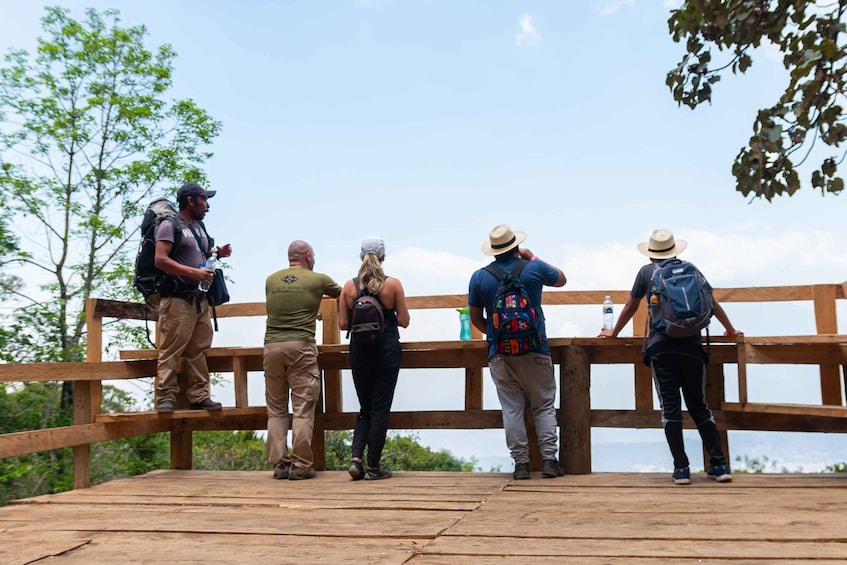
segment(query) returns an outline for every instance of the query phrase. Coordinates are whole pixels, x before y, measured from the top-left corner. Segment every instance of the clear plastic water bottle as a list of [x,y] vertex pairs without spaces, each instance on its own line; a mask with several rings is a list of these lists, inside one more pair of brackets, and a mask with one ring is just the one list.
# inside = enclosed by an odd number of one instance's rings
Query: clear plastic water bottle
[[[217,268],[217,256],[216,252],[213,252],[206,262],[201,264],[199,268],[211,269],[213,270]],[[210,287],[210,283],[200,282],[197,288],[202,292],[207,292]]]
[[469,307],[457,308],[459,313],[460,323],[460,333],[459,340],[471,340],[471,328],[469,310]]
[[614,314],[613,303],[611,297],[607,295],[604,300],[603,305],[603,328],[605,329],[612,330],[614,327]]

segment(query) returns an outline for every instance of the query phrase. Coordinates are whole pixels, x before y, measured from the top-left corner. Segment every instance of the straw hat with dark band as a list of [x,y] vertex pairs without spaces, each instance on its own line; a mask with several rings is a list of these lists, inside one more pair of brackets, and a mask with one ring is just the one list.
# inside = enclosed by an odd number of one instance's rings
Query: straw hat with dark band
[[490,232],[489,237],[489,241],[482,245],[482,252],[488,255],[498,255],[514,249],[527,238],[526,233],[521,231],[514,231],[507,225],[503,224],[494,227]]
[[657,229],[652,232],[649,242],[639,243],[637,247],[640,252],[650,258],[659,259],[671,258],[676,256],[687,248],[687,242],[679,239],[675,239],[673,235],[669,230],[663,229]]

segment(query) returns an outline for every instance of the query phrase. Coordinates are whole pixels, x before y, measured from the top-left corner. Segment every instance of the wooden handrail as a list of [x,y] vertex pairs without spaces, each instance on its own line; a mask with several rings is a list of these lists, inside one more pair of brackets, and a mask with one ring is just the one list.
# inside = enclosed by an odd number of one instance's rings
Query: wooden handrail
[[[712,360],[707,393],[726,444],[726,430],[742,429],[847,432],[847,408],[843,403],[840,367],[847,364],[847,335],[838,334],[835,301],[845,298],[847,283],[716,289],[715,296],[722,302],[812,301],[814,308],[816,335],[711,337]],[[172,435],[172,467],[191,468],[191,433],[196,430],[263,429],[267,421],[264,406],[249,406],[247,383],[249,371],[262,371],[262,347],[254,343],[244,347],[214,347],[206,355],[211,371],[233,374],[235,405],[216,413],[179,411],[167,416],[154,413],[99,414],[102,381],[156,376],[156,350],[121,351],[121,361],[102,361],[103,318],[157,321],[157,312],[146,305],[91,298],[86,305],[88,363],[0,365],[0,383],[69,380],[75,382],[74,426],[0,435],[0,458],[68,446],[74,447],[74,488],[87,487],[90,480],[90,443],[169,430]],[[553,360],[559,365],[561,406],[558,410],[562,463],[569,473],[590,473],[590,431],[592,427],[644,428],[662,426],[654,407],[650,370],[641,364],[641,350],[646,314],[641,309],[633,319],[634,337],[614,339],[550,337]],[[401,429],[449,429],[502,427],[499,411],[482,409],[483,370],[487,365],[487,346],[482,339],[467,341],[420,341],[403,343],[403,368],[408,369],[456,368],[464,370],[465,396],[464,409],[392,413],[392,426]],[[348,347],[337,328],[335,301],[326,299],[320,308],[323,319],[319,359],[323,375],[323,402],[316,419],[314,449],[318,460],[323,452],[323,430],[352,428],[356,414],[343,411],[341,373],[349,367]],[[820,366],[822,403],[818,405],[759,403],[748,398],[746,372],[747,364],[807,364]],[[590,367],[601,363],[633,366],[635,410],[599,410],[590,408]],[[544,291],[544,306],[597,305],[609,294],[616,303],[626,302],[628,290]],[[408,297],[409,309],[450,309],[466,305],[466,294]],[[224,304],[217,309],[218,317],[265,316],[265,303]],[[723,366],[738,366],[739,402],[725,401]]]

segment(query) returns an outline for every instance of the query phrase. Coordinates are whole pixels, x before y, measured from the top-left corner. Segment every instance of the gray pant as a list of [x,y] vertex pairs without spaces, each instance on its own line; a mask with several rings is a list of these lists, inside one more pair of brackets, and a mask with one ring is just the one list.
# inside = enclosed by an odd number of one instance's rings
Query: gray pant
[[529,449],[524,416],[527,398],[534,421],[538,440],[538,445],[543,459],[557,459],[557,423],[554,403],[556,390],[554,371],[551,356],[533,353],[520,356],[508,356],[496,355],[489,359],[490,373],[496,387],[501,406],[507,446],[515,463],[527,463],[529,459]]

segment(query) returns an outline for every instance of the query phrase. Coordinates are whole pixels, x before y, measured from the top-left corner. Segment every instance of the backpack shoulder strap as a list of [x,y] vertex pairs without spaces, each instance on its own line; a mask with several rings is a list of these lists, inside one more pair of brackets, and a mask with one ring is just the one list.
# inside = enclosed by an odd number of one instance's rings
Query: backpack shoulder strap
[[182,238],[182,230],[181,228],[183,223],[180,216],[172,214],[161,217],[160,221],[169,221],[173,224],[174,240],[169,257],[173,258],[176,254]]
[[357,297],[361,297],[363,293],[362,289],[360,288],[359,281],[358,277],[354,277],[352,280],[354,287],[356,291]]
[[509,275],[497,267],[496,268],[494,263],[493,263],[484,267],[484,271],[485,270],[494,276],[497,280],[501,282],[505,281],[508,276]]
[[520,258],[519,257],[512,267],[510,271],[509,276],[513,278],[519,278],[521,273],[528,263],[529,262],[525,260]]

